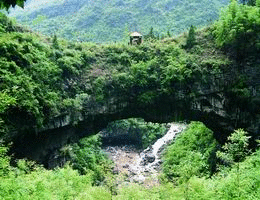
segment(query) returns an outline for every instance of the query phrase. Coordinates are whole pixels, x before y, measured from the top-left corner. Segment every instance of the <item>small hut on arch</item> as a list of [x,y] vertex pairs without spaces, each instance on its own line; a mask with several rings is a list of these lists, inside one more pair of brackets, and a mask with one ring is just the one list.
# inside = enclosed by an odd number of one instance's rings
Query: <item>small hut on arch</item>
[[134,44],[139,45],[142,43],[142,35],[141,34],[137,32],[134,32],[130,34],[130,44],[132,45],[136,45]]

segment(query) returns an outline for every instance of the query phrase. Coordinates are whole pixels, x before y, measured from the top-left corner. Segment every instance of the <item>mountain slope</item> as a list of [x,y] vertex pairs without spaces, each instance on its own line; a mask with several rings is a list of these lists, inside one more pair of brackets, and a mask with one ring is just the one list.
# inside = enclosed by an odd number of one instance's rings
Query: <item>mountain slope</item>
[[74,40],[102,42],[115,41],[121,41],[125,39],[128,31],[138,31],[143,34],[147,34],[152,26],[156,35],[160,34],[165,36],[168,30],[171,34],[177,34],[187,29],[190,25],[199,26],[208,24],[218,18],[220,8],[228,4],[229,0],[187,0],[183,1],[177,0],[161,0],[163,1],[147,0],[100,0],[96,1],[90,0],[70,0],[48,1],[47,4],[45,0],[37,1],[32,0],[26,2],[25,10],[17,9],[11,10],[10,15],[16,17],[19,22],[45,34],[56,34],[61,37]]

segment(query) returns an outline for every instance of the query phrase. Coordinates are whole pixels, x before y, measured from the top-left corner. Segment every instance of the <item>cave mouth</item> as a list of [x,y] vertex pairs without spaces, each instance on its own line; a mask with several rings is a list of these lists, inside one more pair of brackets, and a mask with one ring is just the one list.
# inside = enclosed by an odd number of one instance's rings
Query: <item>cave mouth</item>
[[103,137],[102,138],[102,145],[103,147],[112,146],[118,146],[129,145],[134,146],[138,149],[142,149],[142,144],[141,140],[131,138],[127,136],[123,135],[117,135],[119,136]]

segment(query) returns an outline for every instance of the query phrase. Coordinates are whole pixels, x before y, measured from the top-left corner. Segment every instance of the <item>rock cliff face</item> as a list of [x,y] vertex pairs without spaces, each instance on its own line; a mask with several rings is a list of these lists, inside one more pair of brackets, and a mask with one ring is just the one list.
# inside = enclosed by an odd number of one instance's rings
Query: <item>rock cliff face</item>
[[[143,105],[136,103],[135,96],[131,96],[127,102],[120,102],[120,108],[112,103],[98,108],[92,107],[90,113],[86,108],[84,113],[78,113],[77,118],[68,115],[54,119],[48,122],[42,130],[33,130],[33,127],[21,130],[25,132],[30,130],[31,134],[24,134],[14,139],[14,150],[18,157],[27,157],[46,164],[50,158],[51,153],[68,143],[75,141],[84,136],[102,130],[111,121],[133,117],[139,117],[143,118],[147,121],[158,122],[171,122],[175,120],[196,120],[201,121],[214,131],[216,139],[220,142],[224,142],[227,136],[236,128],[244,128],[249,132],[252,137],[252,141],[259,137],[260,103],[260,90],[259,69],[250,67],[231,69],[227,74],[224,70],[221,74],[207,74],[207,79],[203,81],[196,79],[192,83],[182,86],[177,86],[174,93],[166,95],[159,95],[154,102]],[[129,139],[127,135],[120,137],[126,140]],[[108,107],[116,107],[112,112]],[[129,138],[134,140],[136,138]]]

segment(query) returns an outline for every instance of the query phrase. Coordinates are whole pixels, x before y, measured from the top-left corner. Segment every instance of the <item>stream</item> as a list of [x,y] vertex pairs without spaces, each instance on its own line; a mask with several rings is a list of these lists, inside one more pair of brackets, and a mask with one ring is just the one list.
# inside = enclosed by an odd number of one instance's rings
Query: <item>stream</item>
[[172,123],[167,133],[161,138],[157,140],[154,144],[142,151],[138,150],[134,145],[108,146],[103,149],[115,163],[115,166],[112,172],[117,175],[117,185],[127,185],[130,183],[138,183],[142,184],[147,187],[151,187],[159,184],[158,176],[161,170],[161,156],[162,152],[166,146],[168,144],[174,139],[176,135],[185,129],[186,125],[177,123]]

